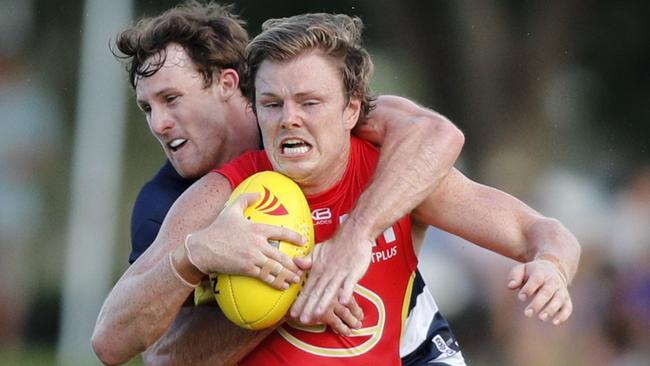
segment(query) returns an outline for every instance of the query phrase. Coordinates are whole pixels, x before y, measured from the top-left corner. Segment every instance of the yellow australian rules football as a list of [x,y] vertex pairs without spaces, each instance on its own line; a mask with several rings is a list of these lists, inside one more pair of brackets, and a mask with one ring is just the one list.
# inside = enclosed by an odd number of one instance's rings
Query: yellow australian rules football
[[[226,204],[228,207],[240,194],[256,192],[260,193],[259,199],[253,204],[246,208],[244,212],[245,217],[254,222],[286,227],[299,233],[308,240],[304,247],[281,241],[269,243],[290,257],[304,256],[310,253],[314,246],[314,231],[310,208],[302,191],[296,183],[280,173],[272,171],[264,171],[247,178],[235,188]],[[213,285],[215,298],[226,317],[239,326],[253,330],[264,329],[277,323],[284,317],[296,298],[305,281],[305,274],[299,283],[290,285],[287,290],[278,290],[256,278],[239,275],[217,274],[217,283]]]

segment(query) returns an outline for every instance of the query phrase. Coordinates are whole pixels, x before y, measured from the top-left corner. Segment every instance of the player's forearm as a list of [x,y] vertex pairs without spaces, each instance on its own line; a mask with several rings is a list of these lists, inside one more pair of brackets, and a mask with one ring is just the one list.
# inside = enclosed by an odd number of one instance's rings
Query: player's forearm
[[234,365],[263,340],[273,330],[251,331],[238,327],[225,318],[217,307],[207,306],[187,307],[182,309],[171,326],[163,336],[142,354],[146,365],[211,365]]
[[369,239],[373,239],[394,222],[412,210],[428,196],[448,173],[458,158],[464,142],[464,135],[449,121],[436,113],[430,112],[411,116],[408,123],[385,123],[386,129],[377,169],[370,184],[363,193],[343,226],[342,231],[355,232]]
[[99,315],[92,338],[92,345],[99,359],[106,364],[120,364],[129,360],[144,350],[162,335],[175,318],[176,314],[193,289],[182,283],[174,273],[166,255],[147,271],[138,274],[137,268],[141,263],[136,262],[123,276],[114,287],[105,302]]
[[549,260],[558,266],[566,280],[570,283],[577,271],[581,250],[579,243],[573,234],[557,220],[544,217],[533,222],[526,230],[525,234],[529,245],[528,260],[541,259]]

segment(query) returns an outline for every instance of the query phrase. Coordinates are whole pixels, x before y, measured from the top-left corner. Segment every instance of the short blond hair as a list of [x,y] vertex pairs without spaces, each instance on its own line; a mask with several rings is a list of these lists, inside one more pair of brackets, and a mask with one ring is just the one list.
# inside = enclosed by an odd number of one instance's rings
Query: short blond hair
[[374,67],[369,55],[362,45],[361,38],[363,23],[361,18],[340,14],[311,13],[291,17],[267,20],[262,27],[262,32],[250,42],[246,49],[247,67],[244,79],[244,91],[255,109],[255,90],[254,79],[261,63],[267,59],[280,62],[289,60],[306,51],[317,49],[333,59],[337,63],[342,75],[344,91],[346,98],[358,98],[362,103],[361,117],[365,117],[373,107],[375,97],[371,95],[369,83]]

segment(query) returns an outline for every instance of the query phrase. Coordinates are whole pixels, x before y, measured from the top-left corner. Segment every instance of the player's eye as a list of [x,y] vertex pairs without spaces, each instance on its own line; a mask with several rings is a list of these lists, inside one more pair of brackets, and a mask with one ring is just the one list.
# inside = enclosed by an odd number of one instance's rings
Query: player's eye
[[151,107],[147,104],[140,104],[139,107],[140,110],[147,115],[150,114],[151,110]]
[[280,103],[276,102],[264,102],[263,104],[262,102],[262,107],[267,108],[275,108],[280,106]]

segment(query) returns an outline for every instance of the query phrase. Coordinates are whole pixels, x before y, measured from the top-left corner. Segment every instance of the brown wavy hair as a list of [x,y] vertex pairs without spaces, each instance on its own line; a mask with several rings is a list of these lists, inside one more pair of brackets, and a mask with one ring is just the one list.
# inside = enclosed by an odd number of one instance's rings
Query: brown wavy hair
[[[214,72],[228,68],[234,69],[241,74],[243,70],[245,61],[244,52],[249,39],[247,32],[244,28],[245,22],[233,13],[233,6],[213,3],[201,3],[192,0],[171,9],[158,16],[140,19],[137,23],[119,34],[115,42],[116,51],[111,47],[113,54],[125,63],[131,85],[135,88],[138,79],[155,74],[164,64],[166,57],[165,48],[171,43],[176,43],[182,46],[203,78],[206,87],[212,84]],[[161,55],[157,59],[146,62],[153,56]]]

